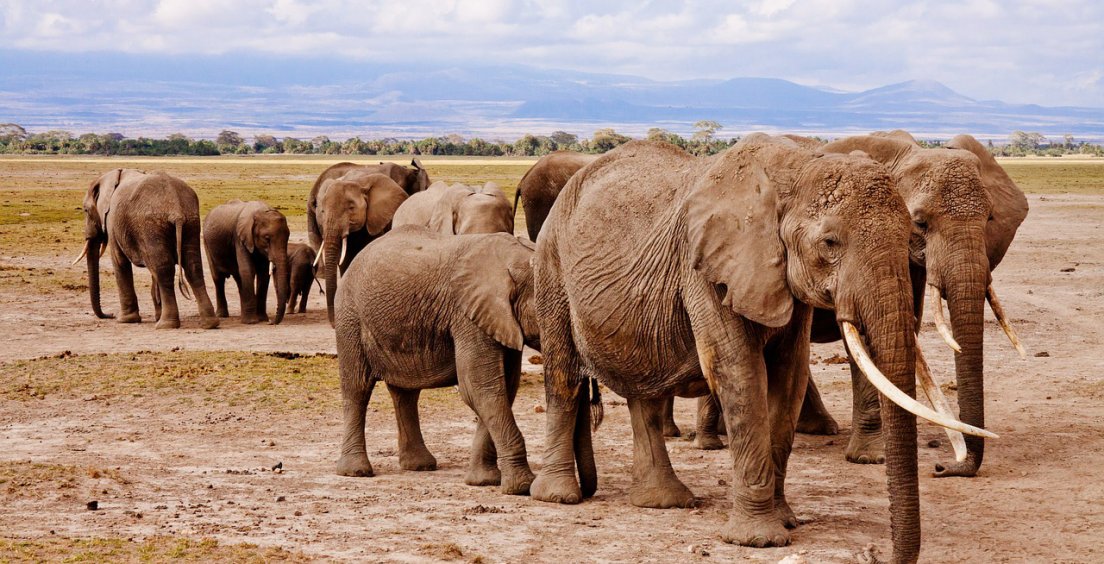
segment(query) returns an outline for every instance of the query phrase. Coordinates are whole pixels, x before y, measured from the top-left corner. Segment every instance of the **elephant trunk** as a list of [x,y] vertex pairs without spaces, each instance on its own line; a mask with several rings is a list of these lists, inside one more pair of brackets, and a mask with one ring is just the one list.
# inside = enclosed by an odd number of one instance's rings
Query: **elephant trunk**
[[323,255],[324,267],[325,289],[328,317],[331,327],[335,322],[335,299],[337,288],[337,281],[341,247],[345,243],[337,230],[327,230],[322,247],[320,251]]
[[273,276],[277,300],[277,309],[273,324],[279,324],[283,320],[289,299],[290,293],[290,273],[289,260],[286,252],[278,252],[271,260],[274,267],[274,272]]
[[86,241],[87,246],[86,263],[87,267],[89,291],[92,309],[97,318],[104,319],[114,318],[114,314],[106,314],[102,311],[100,299],[100,276],[99,265],[101,246],[101,242],[96,238],[91,238]]

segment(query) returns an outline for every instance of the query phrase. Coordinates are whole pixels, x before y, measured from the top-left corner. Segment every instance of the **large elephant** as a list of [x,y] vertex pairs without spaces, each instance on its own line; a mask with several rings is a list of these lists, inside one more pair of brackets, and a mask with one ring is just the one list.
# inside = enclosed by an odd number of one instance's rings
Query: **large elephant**
[[442,234],[469,234],[503,232],[513,234],[514,228],[513,209],[500,188],[490,181],[480,188],[472,188],[459,183],[450,185],[438,180],[426,191],[410,196],[396,211],[393,221],[394,228],[406,225],[421,226]]
[[141,321],[133,277],[133,266],[148,267],[153,280],[151,289],[158,329],[179,327],[180,321],[174,286],[174,277],[183,296],[189,297],[187,283],[198,304],[202,328],[216,328],[219,323],[205,288],[200,247],[200,222],[198,196],[184,181],[162,172],[148,173],[133,169],[116,169],[104,174],[90,185],[83,202],[85,218],[85,248],[74,263],[86,257],[92,308],[98,318],[115,317],[102,311],[100,302],[99,259],[105,249],[110,249],[120,300],[119,323],[135,323]]
[[314,251],[319,251],[323,240],[322,227],[317,220],[317,211],[321,187],[328,180],[335,180],[350,172],[357,171],[368,173],[378,173],[390,177],[406,194],[411,195],[426,190],[430,185],[428,173],[417,159],[412,159],[410,168],[390,162],[376,165],[360,165],[349,162],[343,162],[331,166],[321,173],[312,186],[307,202],[307,221],[309,241]]
[[211,210],[203,221],[203,238],[209,265],[216,290],[217,312],[218,317],[228,317],[228,309],[225,290],[226,278],[233,278],[239,290],[242,324],[252,324],[269,320],[266,307],[270,272],[275,284],[277,307],[273,324],[279,324],[283,319],[290,292],[290,275],[288,245],[290,231],[284,215],[263,201],[248,201],[232,200]]
[[328,316],[330,323],[334,324],[334,299],[337,289],[338,268],[343,274],[352,260],[370,241],[389,230],[395,211],[407,199],[407,195],[399,185],[386,175],[358,170],[352,170],[340,177],[323,181],[317,193],[317,223],[321,242],[317,258],[321,262],[324,274]]
[[477,413],[478,421],[466,482],[472,485],[500,484],[506,494],[527,494],[533,475],[527,463],[524,441],[511,410],[520,378],[522,345],[540,346],[533,302],[532,246],[505,233],[454,236],[432,232],[423,227],[407,226],[390,232],[365,249],[351,265],[337,294],[337,348],[344,402],[344,437],[336,473],[347,476],[370,476],[374,473],[366,452],[364,431],[366,408],[376,381],[384,380],[393,399],[398,426],[400,467],[412,470],[435,470],[436,460],[423,443],[416,406],[420,390],[457,385],[464,401]]
[[289,313],[296,313],[296,301],[298,300],[298,313],[306,313],[307,303],[312,284],[316,282],[316,268],[314,264],[317,256],[316,252],[308,244],[289,243],[288,247],[290,278],[290,295],[287,307]]
[[818,156],[791,143],[741,143],[718,156],[701,160],[668,144],[634,141],[610,152],[574,175],[553,207],[537,244],[536,299],[544,361],[547,418],[544,463],[529,492],[537,500],[575,504],[596,491],[597,480],[586,407],[590,400],[585,378],[595,378],[628,400],[634,436],[632,503],[648,507],[688,506],[694,497],[673,473],[659,426],[663,402],[671,395],[700,396],[713,389],[723,405],[733,459],[733,510],[721,536],[727,541],[754,546],[785,545],[796,519],[784,495],[784,477],[808,370],[809,332],[813,307],[832,308],[866,374],[892,402],[882,410],[888,438],[887,471],[895,560],[915,561],[919,550],[920,531],[915,418],[909,411],[962,430],[982,433],[916,403],[912,297],[908,269],[909,214],[883,166],[857,155]]
[[557,151],[540,158],[525,174],[519,182],[515,195],[514,208],[516,213],[517,203],[520,198],[524,210],[528,234],[532,241],[536,241],[544,222],[558,195],[571,177],[577,171],[598,158],[596,155],[589,155],[571,151]]
[[[926,286],[936,295],[933,315],[938,329],[955,351],[959,411],[962,421],[978,427],[984,426],[984,385],[983,344],[985,303],[988,298],[1000,323],[1017,348],[1024,354],[1004,315],[991,284],[991,271],[1000,263],[1029,209],[1024,195],[985,148],[971,135],[958,135],[943,148],[922,148],[907,132],[899,131],[847,138],[822,146],[821,151],[841,153],[860,150],[887,166],[895,178],[898,189],[907,204],[912,221],[910,255],[917,323],[921,319]],[[854,391],[852,436],[846,453],[849,460],[856,462],[882,462],[884,449],[876,394],[852,366]],[[956,444],[956,461],[936,465],[935,476],[974,476],[981,465],[985,441],[980,437],[966,437],[964,444],[953,436],[951,444]],[[814,431],[835,429],[835,423],[825,409],[814,384],[810,381],[800,426]],[[814,320],[814,337],[821,343],[840,338],[830,318]],[[950,329],[943,320],[942,302],[945,295],[950,313]]]

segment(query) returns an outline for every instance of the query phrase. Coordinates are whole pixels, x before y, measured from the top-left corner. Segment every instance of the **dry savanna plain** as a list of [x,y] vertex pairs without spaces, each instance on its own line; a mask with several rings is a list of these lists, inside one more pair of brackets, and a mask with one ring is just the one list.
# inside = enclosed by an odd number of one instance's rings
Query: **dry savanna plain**
[[[295,157],[120,159],[10,157],[0,164],[0,560],[91,560],[294,561],[327,558],[358,561],[737,561],[846,562],[889,553],[889,525],[883,466],[847,464],[843,454],[850,428],[850,380],[840,344],[814,346],[812,371],[843,433],[837,436],[798,435],[788,480],[789,499],[801,521],[788,548],[753,549],[724,544],[716,534],[730,510],[731,463],[727,451],[698,451],[686,437],[693,428],[693,401],[676,401],[676,418],[685,435],[667,442],[675,469],[702,502],[694,509],[649,510],[629,504],[631,437],[625,400],[606,392],[606,421],[594,437],[600,484],[596,497],[574,507],[553,505],[462,484],[475,418],[451,387],[422,394],[422,426],[440,469],[431,473],[399,470],[392,407],[386,393],[375,393],[368,416],[368,448],[377,476],[351,479],[333,474],[340,432],[340,400],[333,333],[325,320],[323,296],[313,291],[307,315],[289,314],[282,325],[242,325],[233,316],[212,332],[200,330],[195,302],[181,301],[182,329],[154,332],[146,271],[136,268],[139,302],[147,322],[129,326],[95,318],[90,311],[83,263],[69,266],[82,247],[81,201],[85,187],[104,170],[121,166],[164,170],[185,179],[199,194],[203,213],[230,198],[265,199],[288,215],[295,240],[305,240],[305,197],[315,176],[337,158]],[[1104,562],[1104,160],[1003,160],[1002,165],[1029,195],[1031,211],[993,280],[1029,354],[1021,361],[993,321],[986,327],[987,427],[1001,435],[987,446],[984,466],[977,478],[932,479],[930,469],[953,455],[939,427],[919,424],[924,561],[934,562]],[[436,160],[422,160],[434,180],[500,184],[509,196],[532,160]],[[540,366],[528,361],[515,409],[534,468],[539,468],[544,444]],[[920,335],[930,364],[953,402],[953,358],[928,321]],[[110,260],[103,260],[104,308],[118,310]]]

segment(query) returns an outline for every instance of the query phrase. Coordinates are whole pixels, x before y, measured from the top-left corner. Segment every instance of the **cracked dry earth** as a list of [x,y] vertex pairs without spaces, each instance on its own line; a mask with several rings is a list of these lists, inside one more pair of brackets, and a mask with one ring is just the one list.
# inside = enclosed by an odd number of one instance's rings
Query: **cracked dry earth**
[[[788,496],[802,523],[785,548],[753,549],[723,544],[716,534],[728,511],[729,456],[727,451],[697,452],[684,437],[667,442],[675,470],[703,503],[696,509],[648,510],[629,505],[631,435],[624,400],[606,392],[606,420],[595,437],[600,484],[597,496],[577,506],[556,506],[462,484],[474,418],[451,389],[423,396],[423,430],[440,466],[436,472],[409,473],[398,468],[395,427],[388,396],[377,388],[368,418],[369,453],[377,474],[374,478],[344,478],[332,474],[339,438],[340,412],[334,360],[327,358],[278,359],[284,369],[257,382],[259,396],[218,386],[221,366],[168,376],[172,386],[143,390],[141,382],[98,387],[76,363],[98,353],[154,352],[116,355],[120,373],[99,378],[135,378],[130,362],[172,363],[195,351],[242,351],[242,357],[268,359],[252,352],[334,353],[334,341],[316,292],[306,316],[292,315],[281,326],[244,326],[230,318],[217,331],[199,331],[194,302],[182,302],[183,329],[156,333],[151,322],[127,326],[92,318],[84,291],[53,289],[45,294],[26,283],[9,285],[0,297],[3,383],[0,391],[0,537],[29,540],[66,537],[139,539],[161,535],[280,547],[307,557],[362,561],[686,561],[716,559],[776,562],[793,554],[812,562],[850,562],[870,544],[884,557],[889,555],[889,528],[883,466],[850,465],[843,458],[846,436],[797,436],[788,482]],[[986,324],[987,426],[1002,436],[988,445],[984,467],[976,479],[931,479],[933,465],[952,456],[941,432],[927,423],[919,427],[925,562],[1049,561],[1087,562],[1104,560],[1104,478],[1104,307],[1104,196],[1031,196],[1031,212],[994,281],[1030,356],[1020,361],[994,322]],[[539,468],[544,444],[539,366],[529,365],[515,408],[534,468]],[[850,387],[846,364],[819,361],[812,367],[830,409],[847,433],[850,427]],[[937,378],[950,390],[953,358],[928,322],[920,338]],[[60,256],[2,257],[2,265],[82,272]],[[685,432],[693,428],[693,401],[679,400],[675,417]],[[814,347],[814,359],[826,359],[843,351],[839,344]],[[145,273],[139,282],[143,311],[150,312]],[[105,288],[105,310],[117,309],[113,287]],[[273,390],[282,390],[279,401],[249,401]],[[22,360],[65,353],[76,356],[27,363]],[[313,381],[312,390],[296,391],[295,381]],[[36,389],[37,378],[55,382]],[[300,380],[280,380],[294,371]]]

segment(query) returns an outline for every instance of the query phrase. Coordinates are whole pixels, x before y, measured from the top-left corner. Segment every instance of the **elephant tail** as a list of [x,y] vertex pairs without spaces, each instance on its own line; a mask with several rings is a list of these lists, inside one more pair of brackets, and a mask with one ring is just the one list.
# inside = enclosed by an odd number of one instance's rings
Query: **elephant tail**
[[573,440],[575,457],[581,490],[584,498],[593,496],[597,489],[597,475],[592,438],[592,432],[600,424],[603,417],[603,411],[597,379],[591,379],[589,388],[584,381],[578,394],[578,406]]
[[176,238],[176,255],[178,267],[177,285],[183,297],[189,300],[193,299],[192,293],[185,282],[185,278],[183,266],[183,236],[184,220],[180,219],[175,222]]
[[513,215],[512,217],[516,220],[518,205],[521,193],[521,188],[520,183],[515,192],[515,196],[513,204]]
[[597,379],[591,378],[590,383],[589,405],[590,423],[592,431],[597,431],[604,419],[604,408],[599,387],[599,383]]

